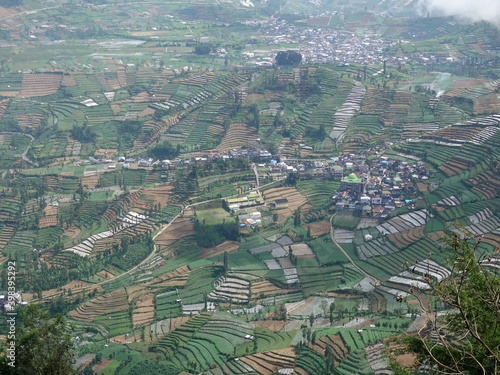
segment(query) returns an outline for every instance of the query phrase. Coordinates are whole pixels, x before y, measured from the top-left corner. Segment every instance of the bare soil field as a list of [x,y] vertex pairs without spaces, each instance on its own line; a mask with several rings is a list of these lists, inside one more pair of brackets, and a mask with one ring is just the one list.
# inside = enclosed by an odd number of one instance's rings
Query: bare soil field
[[8,17],[9,16],[13,14],[15,14],[18,12],[13,8],[8,8],[0,7],[0,18]]
[[239,244],[240,243],[236,241],[232,241],[226,240],[228,241],[225,241],[221,244],[211,248],[200,248],[200,257],[201,259],[213,257],[224,253],[225,252],[231,253],[238,250]]
[[[312,345],[312,343],[309,343],[308,346],[322,355],[324,355],[326,351],[326,347],[330,347],[333,351],[338,360],[343,358],[348,355],[348,350],[345,346],[340,336],[338,335],[329,335],[321,338],[322,339],[316,340],[316,345]],[[337,359],[336,363],[339,363]]]
[[302,215],[309,211],[312,207],[308,202],[307,198],[299,192],[300,191],[293,187],[281,187],[279,188],[274,188],[267,190],[263,193],[264,198],[267,204],[271,203],[277,199],[281,199],[286,198],[288,201],[288,208],[286,208],[273,211],[278,214],[278,219],[277,223],[280,224],[285,221],[287,217],[293,214],[298,207],[301,207],[301,211]]
[[69,316],[77,320],[89,322],[93,321],[97,316],[127,310],[129,306],[125,289],[116,290],[110,293],[92,299],[76,309],[70,312]]
[[151,115],[153,115],[155,112],[155,110],[149,107],[147,107],[147,108],[143,110],[136,115],[132,117],[131,116],[131,120],[136,120],[134,119],[145,117]]
[[143,91],[127,99],[120,102],[121,103],[131,102],[136,103],[146,103],[158,101],[168,101],[171,97],[170,95],[164,94],[151,94],[145,91]]
[[265,101],[265,96],[261,94],[251,93],[246,96],[243,102],[245,106],[249,106],[257,102],[261,101]]
[[64,86],[73,86],[77,84],[75,77],[71,74],[64,74],[62,79],[61,81],[61,85]]
[[444,231],[437,231],[435,232],[427,233],[426,236],[427,237],[432,240],[435,241],[439,241],[443,239],[446,234]]
[[[42,291],[42,297],[44,298],[48,296],[60,293],[60,289],[73,290],[79,288],[91,287],[95,285],[95,287],[99,292],[103,288],[99,286],[92,283],[87,282],[79,280],[75,280],[65,285],[60,288],[56,288],[48,290]],[[23,301],[30,301],[38,296],[35,295],[34,298],[32,293],[23,293]],[[77,295],[78,289],[73,295],[73,299],[75,299]]]
[[232,149],[238,149],[243,146],[250,147],[256,147],[258,135],[254,128],[250,128],[247,124],[241,123],[232,123],[226,133],[221,142],[217,147],[217,151],[221,152],[228,151]]
[[169,273],[161,276],[145,283],[144,286],[155,288],[162,288],[168,286],[181,286],[185,284],[187,280],[190,271],[187,265],[182,267],[176,269],[176,270]]
[[19,93],[19,91],[0,91],[0,96],[9,97],[14,97],[18,95]]
[[39,219],[39,228],[44,228],[52,226],[57,226],[61,223],[59,223],[59,219],[56,217],[44,217]]
[[418,182],[417,185],[417,187],[420,192],[424,192],[428,191],[428,185],[424,183],[420,182]]
[[190,217],[183,217],[176,220],[155,239],[155,243],[163,248],[173,243],[182,237],[191,235],[195,233],[194,223],[190,222]]
[[252,295],[256,298],[260,298],[261,293],[262,293],[267,296],[278,294],[285,294],[289,292],[289,291],[280,288],[275,285],[269,281],[265,279],[264,280],[252,282],[251,289]]
[[82,185],[86,185],[88,189],[94,189],[99,183],[99,176],[97,175],[93,175],[95,176],[86,176],[82,178]]
[[49,74],[37,73],[33,74],[23,74],[23,80],[21,90],[18,96],[23,97],[33,97],[50,95],[56,93],[59,89],[62,78],[62,74]]
[[121,334],[123,335],[116,336],[110,339],[111,342],[118,344],[128,344],[136,342],[141,342],[142,340],[142,336],[141,334],[137,334],[134,336],[128,336],[125,334]]
[[113,103],[115,104],[110,104],[110,106],[112,110],[114,116],[116,116],[120,113],[121,109],[121,106],[119,104]]
[[106,270],[103,270],[99,272],[98,271],[97,275],[107,280],[115,277],[112,273]]
[[474,114],[481,114],[499,112],[500,110],[500,101],[498,98],[498,93],[493,93],[481,96],[473,100],[474,104]]
[[68,240],[74,239],[75,238],[79,235],[81,231],[80,228],[79,228],[75,226],[70,226],[69,228],[65,229],[63,236],[67,236]]
[[140,297],[136,304],[135,308],[134,308],[132,317],[133,321],[133,327],[136,328],[150,323],[154,319],[155,313],[155,308],[154,293],[150,293]]
[[102,358],[100,363],[96,364],[93,367],[92,365],[92,370],[97,374],[102,372],[112,361],[111,359],[103,358]]
[[284,328],[286,324],[284,321],[278,320],[262,320],[260,321],[252,321],[251,323],[256,325],[259,326],[265,327],[271,330],[276,331],[282,331]]
[[273,373],[280,368],[291,368],[295,367],[296,352],[294,347],[284,348],[255,354],[239,358],[243,361],[259,372],[264,375],[268,375]]
[[450,88],[454,89],[455,88],[468,88],[473,86],[477,86],[485,83],[489,81],[485,80],[479,79],[471,79],[469,80],[456,80],[451,84]]
[[64,289],[69,290],[70,290],[78,288],[82,288],[92,286],[96,284],[80,280],[74,280],[69,283],[61,287]]
[[116,149],[112,149],[108,148],[104,149],[98,148],[95,152],[95,157],[109,158],[113,158],[117,156],[118,156],[118,150]]
[[154,201],[155,204],[158,203],[160,204],[162,208],[166,206],[168,202],[170,202],[172,196],[175,192],[175,186],[169,183],[155,186],[155,188],[144,190],[143,194]]
[[321,221],[301,226],[307,231],[309,226],[311,229],[311,236],[315,238],[325,234],[329,233],[331,229],[330,223],[328,220],[326,220]]
[[407,230],[388,235],[389,240],[393,243],[399,248],[402,249],[406,247],[412,243],[417,241],[424,236],[424,226],[420,226]]
[[292,244],[294,245],[290,245],[293,255],[298,257],[299,258],[307,256],[314,256],[313,252],[307,244]]

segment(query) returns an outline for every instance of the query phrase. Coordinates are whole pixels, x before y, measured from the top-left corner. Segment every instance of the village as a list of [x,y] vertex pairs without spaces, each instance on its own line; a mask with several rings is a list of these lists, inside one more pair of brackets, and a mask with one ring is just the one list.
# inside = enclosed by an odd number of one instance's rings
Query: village
[[[405,205],[410,209],[416,209],[417,183],[429,180],[429,171],[419,158],[386,153],[387,147],[379,147],[374,149],[368,149],[358,154],[352,154],[326,159],[288,159],[284,156],[274,155],[264,149],[236,149],[225,152],[208,152],[202,156],[183,158],[179,157],[172,160],[162,160],[150,158],[133,158],[119,157],[117,162],[122,164],[123,169],[161,168],[167,170],[175,170],[179,168],[231,159],[244,158],[250,160],[249,167],[257,172],[261,178],[277,182],[285,180],[291,181],[290,174],[294,175],[295,179],[318,179],[338,181],[341,185],[337,191],[332,191],[332,203],[337,211],[352,211],[355,216],[363,216],[384,218]],[[256,184],[252,184],[254,191],[240,196],[226,199],[229,209],[234,212],[257,206],[267,206],[275,209],[288,208],[287,198],[279,198],[269,202],[263,199]],[[261,223],[257,209],[251,216],[244,215],[241,223],[253,228]],[[110,169],[115,169],[117,161],[112,159],[96,159],[92,157],[81,163],[104,164]]]
[[[411,42],[406,40],[396,41],[383,38],[375,34],[358,34],[343,30],[327,28],[305,28],[290,25],[284,20],[273,20],[263,27],[262,34],[268,45],[276,45],[277,49],[271,52],[257,49],[253,51],[248,51],[243,53],[244,58],[250,59],[249,64],[257,66],[272,66],[272,60],[276,51],[280,50],[279,46],[285,44],[296,44],[300,46],[296,50],[300,52],[304,63],[316,64],[323,63],[349,64],[354,63],[369,65],[388,63],[399,66],[411,63],[427,66],[438,64],[438,56],[422,52],[407,53],[403,56],[393,56],[386,53],[388,49],[400,43],[404,45]],[[263,53],[268,56],[262,57]]]

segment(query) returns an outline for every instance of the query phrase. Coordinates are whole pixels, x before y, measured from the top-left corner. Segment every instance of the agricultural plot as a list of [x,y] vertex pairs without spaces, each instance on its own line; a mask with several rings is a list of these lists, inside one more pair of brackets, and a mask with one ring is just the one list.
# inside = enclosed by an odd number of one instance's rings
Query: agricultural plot
[[461,204],[461,202],[453,195],[450,196],[445,198],[437,202],[437,204],[447,206],[456,206]]
[[34,74],[23,74],[23,78],[21,90],[20,95],[27,98],[31,97],[46,96],[54,94],[58,91],[62,78],[62,74],[52,74],[36,73]]
[[391,276],[387,281],[395,284],[399,284],[413,288],[415,288],[418,290],[429,290],[431,289],[430,285],[426,282],[418,280],[412,277],[414,275],[410,274],[404,274],[404,275],[409,277],[397,276]]
[[154,308],[155,304],[154,294],[150,293],[141,296],[135,304],[132,314],[132,323],[134,328],[140,327],[150,323],[155,317],[155,312]]
[[355,237],[355,232],[352,230],[339,228],[334,230],[334,238],[337,243],[342,244],[348,243],[352,243]]
[[208,294],[208,298],[221,301],[234,303],[238,303],[245,304],[249,302],[250,292],[250,282],[237,276],[239,275],[234,273],[229,276],[222,276],[214,282],[214,290]]
[[[390,127],[393,131],[391,135],[393,139],[400,138],[400,132],[393,129],[401,130],[403,123],[407,120],[412,108],[411,109],[411,104],[414,99],[412,93],[398,90],[392,94],[392,99],[390,96],[386,99],[389,99],[390,103],[388,107],[384,106],[386,109],[380,118],[385,127]],[[418,104],[413,112],[415,113],[419,113],[420,106]],[[424,120],[419,118],[418,119],[414,118],[411,122],[422,121]]]
[[228,151],[232,149],[238,149],[243,146],[248,147],[253,147],[257,146],[258,142],[257,141],[258,135],[254,128],[250,128],[250,127],[243,123],[231,123],[220,143],[216,148],[218,152],[223,152]]
[[343,145],[344,147],[344,153],[350,153],[363,150],[370,146],[372,139],[379,135],[383,127],[382,123],[377,116],[371,115],[359,115],[354,117],[353,117],[344,135]]
[[325,357],[319,354],[315,351],[306,347],[301,347],[297,354],[299,357],[296,361],[295,365],[296,365],[295,369],[301,374],[318,374],[326,372],[326,362]]
[[[87,302],[69,313],[70,317],[76,320],[87,322],[92,322],[99,316],[118,312],[127,311],[129,306],[125,289],[119,289],[95,298]],[[103,318],[108,319],[108,315]]]
[[314,256],[312,251],[310,247],[306,244],[295,244],[289,246],[290,252],[292,252],[293,256],[297,258],[298,259],[313,258]]
[[122,231],[124,231],[128,228],[132,227],[137,226],[143,222],[144,220],[148,218],[147,216],[140,214],[134,211],[129,211],[126,215],[118,216],[115,224],[111,230],[107,230],[93,235],[89,237],[80,243],[74,246],[64,250],[72,252],[83,257],[87,257],[93,252],[96,241],[102,240],[113,236]]
[[398,232],[403,231],[426,224],[430,217],[428,211],[425,209],[416,211],[401,215],[389,220],[382,224],[380,224],[376,227],[382,235],[389,234],[393,234]]
[[497,191],[500,187],[500,179],[498,179],[496,174],[491,170],[489,170],[466,180],[466,182],[468,185],[473,187],[474,191],[478,192],[482,196],[487,199],[492,199],[496,197]]
[[439,282],[443,279],[447,278],[451,275],[451,271],[445,267],[442,266],[436,262],[430,259],[426,259],[415,263],[415,265],[410,267],[411,272],[425,277],[429,277],[434,279]]
[[333,128],[329,136],[337,142],[337,144],[340,144],[345,136],[345,132],[348,126],[351,119],[354,115],[360,109],[360,105],[363,99],[367,89],[363,86],[354,86],[351,90],[345,102],[334,115]]
[[413,243],[424,237],[424,226],[420,226],[407,230],[388,235],[387,237],[391,243],[395,244],[399,249],[403,249],[412,243]]
[[[476,237],[481,236],[485,234],[493,231],[500,227],[500,220],[495,216],[490,218],[471,225],[465,226],[463,229],[468,232],[472,233]],[[456,228],[451,222],[447,224],[450,225],[450,229],[454,232],[460,235],[462,232],[462,228]]]
[[[167,357],[171,358],[181,350],[184,345],[189,341],[196,331],[202,327],[211,317],[212,314],[208,313],[203,313],[190,319],[185,323],[170,332],[156,343],[156,345],[152,347],[154,351],[162,353]],[[180,368],[184,368],[183,362],[178,362]],[[189,355],[189,359],[193,359],[197,356]],[[184,356],[184,364],[189,363]]]
[[252,255],[259,254],[265,252],[270,252],[272,256],[276,258],[288,256],[287,252],[285,250],[281,245],[274,243],[271,244],[262,246],[261,246],[254,248],[249,249],[249,251]]
[[248,365],[253,369],[264,375],[269,375],[276,371],[285,371],[289,369],[293,369],[295,366],[295,348],[282,348],[284,349],[273,350],[247,356],[246,356],[239,359]]
[[210,267],[203,267],[197,268],[191,271],[185,284],[182,289],[179,289],[179,296],[183,305],[184,306],[193,304],[204,303],[209,293],[213,291],[216,284],[216,280],[220,277],[222,270],[220,266],[212,266]]
[[18,95],[19,91],[21,90],[23,78],[23,74],[9,74],[0,78],[0,91],[1,95],[10,97]]
[[0,250],[4,251],[3,250],[5,247],[10,241],[15,232],[15,226],[11,224],[2,225],[2,227],[0,233]]
[[320,180],[299,180],[296,184],[296,186],[303,195],[308,196],[316,194],[321,194],[330,195],[334,193],[339,188],[340,184],[338,181]]
[[315,316],[325,316],[325,309],[329,309],[330,304],[334,302],[334,298],[313,297],[309,297],[308,299],[298,302],[286,303],[285,306],[287,313],[291,316],[304,318],[308,318],[311,314]]
[[35,231],[17,231],[14,236],[10,239],[9,243],[3,248],[3,254],[11,259],[17,259],[21,260],[23,258],[32,251],[35,239],[37,235]]
[[301,227],[307,231],[311,230],[310,231],[312,237],[315,238],[319,237],[330,232],[331,228],[330,222],[328,220],[324,220],[322,221],[315,222],[308,224],[304,225]]
[[355,216],[353,212],[349,211],[340,211],[335,214],[335,215],[333,219],[333,223],[335,227],[340,227],[344,229],[351,229],[351,230],[356,228],[360,222],[361,218],[361,216]]
[[390,242],[384,238],[369,241],[362,245],[356,247],[359,259],[364,260],[371,257],[375,257],[389,254],[394,253],[399,251],[398,247],[395,246]]
[[310,296],[327,291],[334,290],[342,283],[350,283],[358,279],[359,275],[356,271],[352,272],[351,268],[342,267],[337,265],[320,267],[315,259],[304,259],[297,263],[297,268],[300,285],[305,296]]
[[475,202],[473,203],[468,203],[458,206],[452,206],[438,212],[438,216],[442,219],[449,222],[453,221],[458,219],[467,217],[466,220],[474,220],[475,222],[479,222],[481,218],[485,219],[492,216],[491,210],[487,209],[485,202]]
[[301,207],[301,214],[306,214],[311,207],[308,203],[307,198],[302,195],[296,188],[288,187],[283,187],[279,188],[272,188],[263,192],[263,196],[266,202],[273,202],[278,199],[288,199],[288,205],[286,209],[282,209],[275,211],[278,215],[277,223],[280,224],[286,220],[289,216],[293,214],[298,207]]
[[428,238],[425,237],[420,240],[408,246],[406,249],[389,254],[381,256],[370,257],[366,259],[367,263],[374,267],[374,272],[377,272],[379,277],[383,279],[387,279],[387,275],[396,275],[405,270],[412,264],[427,258],[439,257],[439,243]]
[[331,242],[328,237],[319,238],[309,242],[309,244],[313,250],[320,264],[323,265],[333,264],[340,263],[348,261],[348,260],[335,243]]

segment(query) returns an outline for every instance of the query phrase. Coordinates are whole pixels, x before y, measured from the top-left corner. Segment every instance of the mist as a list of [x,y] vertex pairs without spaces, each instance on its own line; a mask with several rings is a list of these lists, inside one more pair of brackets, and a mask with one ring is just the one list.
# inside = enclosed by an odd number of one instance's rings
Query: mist
[[473,21],[477,21],[484,20],[500,26],[500,0],[434,0],[419,0],[422,15],[426,15],[430,12],[430,16],[457,16],[466,20]]

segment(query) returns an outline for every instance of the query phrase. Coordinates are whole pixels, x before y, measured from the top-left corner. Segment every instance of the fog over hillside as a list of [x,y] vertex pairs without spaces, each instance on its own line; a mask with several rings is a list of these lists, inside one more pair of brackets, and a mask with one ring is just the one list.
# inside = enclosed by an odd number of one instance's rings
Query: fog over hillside
[[475,1],[465,0],[454,0],[450,1],[436,0],[421,0],[420,2],[421,12],[426,15],[429,11],[432,16],[444,15],[447,16],[459,16],[471,21],[477,21],[484,20],[500,25],[500,2],[496,0],[479,0]]

